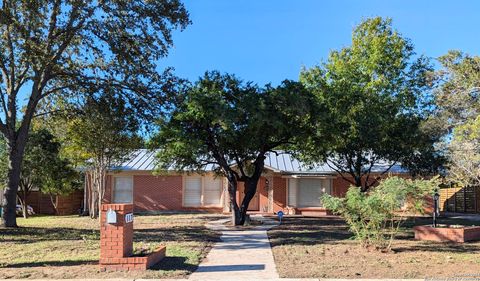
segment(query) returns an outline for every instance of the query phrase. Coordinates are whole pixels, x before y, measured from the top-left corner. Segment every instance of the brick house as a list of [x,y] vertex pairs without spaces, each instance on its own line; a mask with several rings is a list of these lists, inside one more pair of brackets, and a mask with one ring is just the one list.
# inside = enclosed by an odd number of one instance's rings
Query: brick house
[[[104,203],[133,203],[135,212],[162,211],[187,211],[192,210],[199,211],[230,212],[226,179],[215,175],[210,167],[206,167],[204,173],[183,173],[167,172],[160,175],[154,175],[153,171],[155,167],[155,152],[143,149],[136,151],[123,163],[108,173]],[[327,210],[323,208],[319,198],[325,193],[341,196],[346,192],[350,183],[341,178],[337,173],[326,165],[318,165],[312,168],[308,168],[302,163],[288,154],[281,154],[269,153],[265,161],[265,170],[257,188],[257,193],[250,203],[249,212],[274,213],[282,210],[286,213],[307,215],[326,214]],[[390,174],[403,174],[407,173],[399,166],[395,166],[390,170]],[[382,173],[388,165],[378,165],[372,169],[373,173]],[[238,202],[243,198],[243,184],[239,183],[237,194]]]

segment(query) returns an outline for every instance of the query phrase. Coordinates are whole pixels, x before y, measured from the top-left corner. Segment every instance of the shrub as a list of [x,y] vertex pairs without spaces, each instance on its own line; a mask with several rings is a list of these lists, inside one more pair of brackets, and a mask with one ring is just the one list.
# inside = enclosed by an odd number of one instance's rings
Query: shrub
[[438,182],[437,178],[429,180],[413,180],[396,177],[390,177],[381,181],[379,185],[373,188],[368,192],[361,192],[359,188],[351,185],[344,198],[340,198],[325,194],[322,198],[323,205],[334,213],[339,215],[345,219],[356,239],[360,241],[361,245],[368,248],[372,247],[378,250],[387,251],[391,249],[392,243],[395,236],[398,232],[401,225],[408,215],[415,213],[423,213],[425,208],[426,201],[426,197],[431,195],[434,189],[438,186]]

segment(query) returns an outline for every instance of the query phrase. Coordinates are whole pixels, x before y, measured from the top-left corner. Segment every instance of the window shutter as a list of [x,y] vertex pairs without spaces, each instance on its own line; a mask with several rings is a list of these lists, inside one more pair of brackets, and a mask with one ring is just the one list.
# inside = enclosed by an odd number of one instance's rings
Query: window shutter
[[196,207],[201,206],[202,181],[202,177],[187,177],[185,178],[184,199],[184,206],[189,207]]
[[204,190],[203,205],[206,206],[220,206],[221,204],[222,185],[221,178],[216,178],[212,176],[207,176],[205,177],[204,186]]
[[114,177],[114,186],[113,199],[113,203],[133,203],[133,178],[131,177]]

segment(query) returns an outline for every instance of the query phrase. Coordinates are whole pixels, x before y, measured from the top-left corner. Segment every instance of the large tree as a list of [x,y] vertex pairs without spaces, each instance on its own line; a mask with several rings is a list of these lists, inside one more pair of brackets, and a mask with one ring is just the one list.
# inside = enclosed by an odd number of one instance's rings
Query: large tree
[[96,97],[90,97],[76,109],[68,111],[72,113],[61,118],[67,123],[66,139],[69,139],[70,150],[75,150],[79,154],[85,157],[83,166],[88,168],[86,179],[86,195],[89,200],[89,206],[84,206],[84,210],[89,212],[89,216],[96,219],[99,215],[100,206],[104,197],[105,192],[106,176],[107,169],[116,163],[120,162],[134,149],[143,146],[143,141],[137,134],[140,124],[135,111],[128,107],[124,100],[113,95],[106,94]]
[[476,186],[480,184],[480,105],[479,101],[480,95],[480,57],[468,55],[458,51],[451,51],[439,58],[441,68],[436,73],[438,85],[435,90],[436,120],[442,125],[440,128],[446,136],[443,142],[448,152],[448,178],[465,186],[471,185]]
[[[228,188],[234,225],[244,225],[248,206],[257,189],[257,184],[264,170],[264,161],[267,153],[294,143],[306,134],[305,129],[310,122],[316,102],[311,94],[298,82],[285,81],[278,87],[267,86],[262,89],[251,83],[243,83],[232,75],[223,75],[217,72],[207,72],[199,81],[178,96],[174,101],[175,108],[167,117],[160,120],[160,132],[154,137],[153,145],[161,150],[157,155],[160,171],[172,167],[180,171],[203,171],[206,165],[215,167],[218,174],[228,178]],[[236,200],[237,182],[243,182],[245,187],[245,195],[239,206]]]
[[[423,135],[419,125],[426,119],[425,103],[429,101],[424,94],[429,85],[428,74],[431,70],[429,62],[422,56],[416,58],[412,43],[392,28],[391,20],[377,17],[364,20],[353,30],[351,46],[331,52],[326,63],[301,71],[300,81],[315,94],[328,112],[330,117],[326,124],[322,118],[314,124],[320,132],[309,137],[306,143],[299,147],[300,153],[304,159],[310,162],[324,161],[346,180],[365,191],[378,179],[379,175],[372,176],[372,169],[379,164],[384,166],[380,174],[387,173],[394,164],[402,163],[402,159],[415,159],[413,155],[424,151],[433,152],[430,148],[434,139]],[[421,136],[421,145],[416,144]],[[324,146],[326,139],[330,143]]]
[[[168,72],[159,73],[156,68],[158,59],[165,56],[172,43],[171,30],[177,28],[183,28],[189,24],[188,14],[180,0],[164,0],[142,1],[119,0],[113,1],[40,0],[36,1],[2,0],[0,6],[0,108],[3,114],[0,123],[0,132],[7,142],[8,158],[8,182],[4,194],[5,198],[2,224],[8,227],[16,227],[15,204],[20,177],[20,169],[32,119],[37,114],[42,114],[37,111],[38,104],[52,96],[61,93],[69,96],[73,100],[83,93],[94,93],[114,89],[117,94],[127,100],[130,106],[143,108],[137,112],[141,116],[156,115],[164,92],[169,90],[171,77]],[[25,111],[19,114],[20,102],[26,97]]]

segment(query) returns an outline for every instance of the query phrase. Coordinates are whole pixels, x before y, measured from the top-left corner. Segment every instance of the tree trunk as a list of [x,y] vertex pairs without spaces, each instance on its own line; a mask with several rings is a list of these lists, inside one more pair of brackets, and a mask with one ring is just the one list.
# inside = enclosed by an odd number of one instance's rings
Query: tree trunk
[[89,213],[89,209],[88,205],[90,192],[88,191],[89,189],[89,176],[88,172],[85,172],[84,181],[84,191],[83,206],[81,215],[83,216],[87,216]]
[[104,165],[105,161],[101,161],[99,165],[94,167],[92,173],[92,178],[91,182],[92,184],[91,191],[91,195],[90,199],[91,199],[89,211],[90,213],[90,217],[93,219],[99,218],[99,212],[105,193],[106,169]]
[[239,225],[244,225],[245,221],[246,221],[249,204],[255,195],[256,193],[258,182],[260,178],[261,177],[251,177],[246,180],[244,184],[245,188],[244,190],[245,194],[245,195],[241,203],[239,210]]
[[247,212],[249,204],[255,195],[259,178],[260,177],[250,178],[245,181],[245,195],[239,207],[237,203],[236,198],[237,182],[235,178],[232,182],[228,176],[229,186],[230,201],[232,208],[232,221],[234,225],[244,225],[247,217]]
[[9,227],[18,227],[16,221],[16,210],[17,194],[20,182],[21,166],[25,144],[26,141],[19,142],[13,141],[8,141],[8,148],[9,152],[7,180],[8,180],[4,193],[3,213],[2,218],[2,226]]
[[[58,197],[57,195],[49,194],[50,199],[53,207],[54,209],[54,215],[58,215],[57,207],[58,205],[57,199],[58,201]],[[55,195],[55,199],[54,201],[54,197]]]
[[22,197],[23,195],[23,201],[22,199],[23,204],[22,208],[23,212],[23,216],[26,220],[28,217],[28,210],[27,195],[27,191],[25,188],[23,191]]
[[239,225],[240,221],[240,217],[239,208],[236,199],[237,185],[237,181],[234,175],[227,175],[228,185],[228,189],[229,193],[232,218],[232,221],[233,225]]

